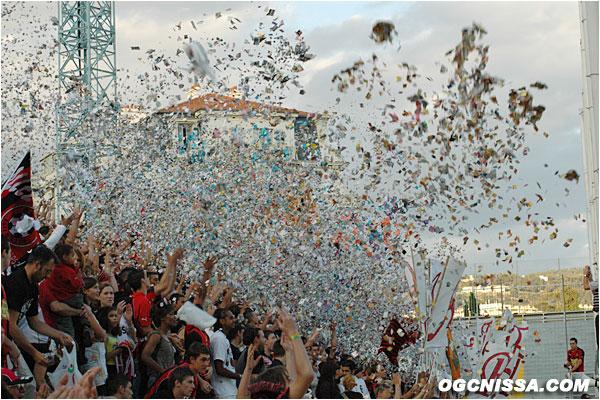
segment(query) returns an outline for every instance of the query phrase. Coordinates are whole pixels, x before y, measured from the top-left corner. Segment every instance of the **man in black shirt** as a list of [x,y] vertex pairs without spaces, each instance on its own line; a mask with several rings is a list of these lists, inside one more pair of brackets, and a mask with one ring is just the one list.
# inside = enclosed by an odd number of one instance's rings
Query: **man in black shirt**
[[244,330],[243,342],[246,348],[241,354],[235,366],[236,373],[242,375],[246,365],[248,350],[249,347],[252,343],[257,349],[254,355],[254,359],[260,359],[252,372],[253,377],[256,377],[267,369],[261,354],[264,352],[265,339],[263,331],[253,326],[249,326]]
[[279,366],[284,366],[285,368],[285,357],[286,353],[284,348],[281,344],[280,341],[276,341],[273,346],[273,360],[269,367],[266,369],[273,368]]
[[51,337],[61,344],[70,348],[73,344],[73,339],[67,334],[53,328],[38,319],[38,283],[47,278],[51,273],[57,259],[53,251],[43,245],[38,245],[32,250],[24,267],[19,268],[3,280],[3,284],[6,294],[9,311],[9,328],[10,336],[19,347],[31,355],[35,362],[48,368],[49,364],[44,355],[34,347],[26,338],[18,326],[19,321],[26,316],[29,327],[39,333]]

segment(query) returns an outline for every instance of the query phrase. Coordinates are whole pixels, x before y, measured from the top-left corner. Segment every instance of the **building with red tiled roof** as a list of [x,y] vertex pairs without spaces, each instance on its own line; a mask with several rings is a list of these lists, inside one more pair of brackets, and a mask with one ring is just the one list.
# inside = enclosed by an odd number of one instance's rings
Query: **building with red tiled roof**
[[317,161],[321,159],[321,145],[318,138],[318,130],[324,128],[325,119],[320,115],[299,110],[242,99],[236,87],[232,88],[227,95],[212,93],[200,95],[198,87],[193,87],[188,93],[190,100],[159,110],[157,114],[175,123],[177,140],[182,149],[197,148],[193,143],[200,141],[204,143],[231,134],[250,143],[266,142],[272,150],[280,150],[295,160],[303,161],[308,160]]
[[171,107],[159,110],[160,113],[195,113],[199,111],[230,111],[239,112],[243,114],[251,112],[262,113],[269,115],[274,113],[289,114],[293,114],[297,116],[308,117],[313,117],[316,115],[294,109],[285,108],[252,101],[245,100],[231,96],[227,96],[213,93],[209,93],[199,97],[194,98]]

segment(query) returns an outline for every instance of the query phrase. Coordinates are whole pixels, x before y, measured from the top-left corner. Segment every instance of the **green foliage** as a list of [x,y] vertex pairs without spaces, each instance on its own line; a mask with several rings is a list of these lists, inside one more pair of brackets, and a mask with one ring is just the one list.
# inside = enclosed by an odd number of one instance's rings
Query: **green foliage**
[[[481,304],[504,303],[504,307],[520,305],[533,307],[541,312],[559,312],[563,311],[562,280],[564,276],[565,298],[565,307],[566,311],[580,310],[579,304],[591,304],[592,300],[591,292],[583,290],[582,277],[582,269],[572,268],[519,275],[506,273],[494,274],[490,280],[490,275],[479,275],[475,281],[462,280],[458,289],[458,296],[464,303],[463,307],[466,316],[475,316]],[[460,293],[463,287],[467,287],[468,293]],[[477,289],[472,291],[469,287],[477,286]]]

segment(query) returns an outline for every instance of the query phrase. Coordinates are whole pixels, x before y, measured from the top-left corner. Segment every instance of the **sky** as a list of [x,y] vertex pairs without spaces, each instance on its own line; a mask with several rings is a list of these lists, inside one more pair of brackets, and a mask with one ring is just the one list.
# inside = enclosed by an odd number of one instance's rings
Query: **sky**
[[[431,77],[429,91],[438,90],[444,82],[439,73],[441,64],[450,65],[444,55],[460,41],[462,29],[475,22],[482,25],[488,33],[483,40],[490,45],[488,72],[505,80],[506,91],[540,81],[549,87],[536,95],[536,102],[547,107],[538,128],[549,134],[547,138],[538,133],[527,138],[529,154],[522,158],[518,173],[511,184],[518,184],[529,196],[539,192],[545,200],[537,209],[540,214],[552,216],[560,232],[560,240],[530,245],[519,262],[521,274],[555,267],[559,258],[562,266],[582,267],[588,262],[587,227],[577,215],[585,215],[585,191],[582,178],[578,183],[561,179],[554,173],[563,174],[572,168],[583,176],[579,110],[582,106],[582,88],[579,18],[577,2],[125,2],[117,1],[116,7],[117,60],[119,88],[124,104],[144,104],[147,94],[136,80],[139,75],[151,70],[145,53],[151,49],[172,58],[178,68],[186,68],[185,55],[175,56],[186,34],[206,45],[217,37],[241,47],[262,20],[268,28],[273,17],[266,18],[266,9],[273,9],[284,25],[285,35],[293,42],[296,30],[302,30],[304,40],[316,58],[304,63],[298,78],[304,92],[290,84],[279,93],[283,106],[312,112],[333,111],[352,114],[356,123],[364,123],[380,114],[385,101],[377,99],[366,102],[363,93],[339,93],[331,82],[333,76],[360,59],[368,60],[375,52],[386,67],[381,71],[389,82],[394,81],[400,70],[396,65],[406,62],[416,66],[423,77]],[[2,43],[7,43],[10,35],[24,38],[24,43],[47,42],[52,35],[51,17],[56,16],[56,3],[29,3],[26,11],[3,15]],[[526,231],[521,224],[507,223],[479,232],[478,239],[491,245],[479,252],[471,243],[464,247],[464,257],[472,268],[483,264],[482,272],[495,271],[494,243],[499,231],[512,227],[515,232]],[[25,142],[40,140],[32,133],[11,141],[10,122],[2,122],[2,166],[3,180],[18,158],[16,150]],[[376,44],[368,37],[372,27],[379,20],[392,21],[398,33],[392,43]],[[24,55],[25,50],[6,47],[2,56],[3,83],[19,76],[19,72],[6,73],[8,63]],[[188,88],[170,88],[160,94],[160,106],[179,103]],[[217,80],[234,85],[236,71],[216,70]],[[484,212],[470,220],[469,230],[488,219]],[[408,93],[394,92],[400,101],[405,100]],[[14,95],[2,89],[3,102]],[[228,17],[239,18],[233,31]],[[568,237],[574,240],[568,248],[561,245]],[[544,190],[532,191],[537,181]],[[56,65],[50,55],[44,62]],[[44,24],[48,28],[37,34],[35,27],[43,29]],[[462,238],[450,238],[459,244]],[[195,21],[197,29],[193,28],[190,21]],[[359,109],[359,103],[369,103]]]

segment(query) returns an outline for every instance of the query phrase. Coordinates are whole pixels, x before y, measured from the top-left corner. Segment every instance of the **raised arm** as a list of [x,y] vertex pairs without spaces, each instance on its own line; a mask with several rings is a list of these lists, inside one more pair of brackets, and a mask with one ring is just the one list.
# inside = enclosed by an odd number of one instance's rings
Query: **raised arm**
[[331,338],[330,351],[328,356],[330,360],[334,360],[335,358],[335,352],[337,343],[336,336],[337,332],[336,325],[335,321],[333,322],[332,322],[330,326],[331,330]]
[[176,289],[175,288],[175,293],[177,293],[181,294],[187,277],[186,274],[182,274],[178,285]]
[[288,335],[283,331],[281,337],[280,342],[285,351],[285,365],[289,375],[290,381],[294,381],[297,375],[295,365],[295,359],[291,341]]
[[259,325],[259,329],[264,330],[266,330],[269,323],[273,315],[273,313],[274,312],[270,311],[263,317],[261,324]]
[[80,223],[82,215],[82,209],[80,205],[79,207],[74,210],[72,214],[72,221],[70,225],[69,232],[65,242],[73,247],[78,231],[79,231]]
[[590,290],[590,281],[592,280],[592,276],[590,267],[586,265],[584,268],[584,272],[583,285],[584,290]]
[[154,289],[156,294],[164,297],[168,295],[173,289],[175,280],[175,276],[177,261],[181,258],[183,254],[183,250],[181,248],[177,248],[173,253],[167,255],[167,266],[165,272],[161,278],[159,282]]
[[131,304],[128,304],[125,306],[125,310],[123,314],[123,317],[127,323],[129,328],[128,333],[129,336],[133,341],[135,343],[137,339],[136,335],[136,331],[135,327],[133,323],[133,309]]
[[282,331],[286,333],[290,338],[294,355],[297,378],[290,384],[289,393],[290,398],[302,398],[313,380],[315,375],[312,369],[311,363],[298,331],[296,324],[294,320],[285,308],[280,308],[277,323]]
[[310,348],[315,341],[317,336],[319,335],[320,331],[319,329],[315,327],[308,338],[307,339],[305,345],[306,348]]
[[248,387],[253,370],[257,365],[260,358],[254,359],[254,354],[256,347],[252,343],[248,349],[247,355],[247,359],[244,371],[242,376],[240,382],[237,394],[237,399],[250,399],[250,394],[248,391]]

